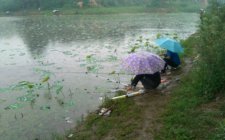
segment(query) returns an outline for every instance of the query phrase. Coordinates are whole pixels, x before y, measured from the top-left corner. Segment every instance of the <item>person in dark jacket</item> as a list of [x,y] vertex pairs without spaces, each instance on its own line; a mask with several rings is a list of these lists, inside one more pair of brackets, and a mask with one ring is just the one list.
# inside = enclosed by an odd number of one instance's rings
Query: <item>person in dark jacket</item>
[[132,81],[131,80],[131,85],[132,89],[134,89],[138,83],[140,80],[145,90],[146,91],[151,90],[157,88],[160,83],[161,83],[161,79],[160,72],[157,72],[153,74],[144,74],[136,75]]
[[166,70],[168,65],[175,68],[179,66],[181,64],[179,56],[177,53],[167,50],[167,54],[166,52],[164,60],[166,62],[163,71],[162,69],[162,73],[165,73]]

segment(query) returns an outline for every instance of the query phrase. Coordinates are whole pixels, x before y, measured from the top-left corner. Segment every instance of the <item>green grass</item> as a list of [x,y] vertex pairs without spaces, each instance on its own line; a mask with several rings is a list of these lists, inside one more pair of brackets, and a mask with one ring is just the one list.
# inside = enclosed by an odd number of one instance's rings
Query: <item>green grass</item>
[[[166,108],[166,111],[162,114],[163,125],[162,129],[154,136],[156,140],[212,140],[219,140],[224,138],[225,126],[225,97],[222,96],[222,94],[217,95],[218,99],[210,100],[204,98],[198,94],[199,90],[192,84],[195,84],[194,80],[198,78],[195,72],[194,68],[188,75],[182,78],[178,87],[171,94],[172,98]],[[142,116],[143,112],[141,108],[135,104],[132,98],[127,99],[115,101],[108,101],[102,106],[109,107],[113,106],[113,111],[110,117],[100,117],[95,113],[90,114],[74,133],[74,137],[70,138],[75,140],[90,139],[101,139],[109,137],[112,139],[126,140],[127,139],[135,140],[138,136],[137,130],[141,129],[141,125],[144,118]],[[196,54],[195,49],[198,45],[199,38],[199,34],[195,34],[186,40],[182,41],[182,43],[185,47],[185,54],[182,56],[183,58],[188,57],[194,59]]]
[[[217,94],[218,100],[205,98],[199,94],[199,90],[196,86],[195,79],[201,78],[196,73],[195,68],[197,68],[197,64],[194,63],[192,71],[185,77],[182,78],[181,83],[177,89],[172,92],[172,98],[170,102],[167,107],[167,111],[163,115],[163,129],[156,136],[156,140],[189,140],[193,139],[200,140],[223,139],[224,139],[225,126],[224,119],[224,102],[225,104],[223,93]],[[199,44],[199,34],[194,34],[189,38],[181,43],[185,46],[185,54],[181,57],[185,57],[194,58],[196,55],[196,48]]]
[[[155,134],[154,138],[157,140],[223,140],[225,135],[225,99],[223,91],[217,94],[216,98],[210,100],[198,94],[199,90],[194,86],[195,82],[195,79],[199,78],[195,71],[196,64],[194,63],[192,71],[184,77],[182,77],[179,86],[171,92],[171,98],[169,103],[166,108],[166,110],[163,114],[159,119],[163,122],[161,130]],[[137,138],[139,133],[136,131],[142,128],[142,123],[144,118],[143,111],[139,106],[135,104],[133,98],[125,99],[114,101],[107,100],[102,106],[107,108],[111,107],[113,108],[110,117],[100,116],[96,113],[92,113],[77,127],[75,131],[71,130],[74,135],[71,139],[78,140],[92,139],[94,140],[107,138],[111,139],[128,140],[126,139],[134,140]],[[196,48],[199,44],[199,34],[195,34],[186,40],[183,40],[182,43],[185,47],[185,54],[181,56],[183,59],[186,57],[194,59],[196,55]]]
[[164,12],[162,11],[167,12],[165,11],[170,12],[197,12],[198,14],[199,10],[199,9],[203,8],[207,8],[205,7],[200,5],[192,2],[185,1],[181,2],[175,1],[171,1],[171,4],[167,5],[163,5],[162,7],[161,4],[159,8],[158,6],[155,7],[151,5],[147,5],[146,8],[147,6],[148,11],[157,11],[161,12],[159,11]]
[[[73,8],[65,9],[67,8],[57,9],[60,10],[60,14],[65,15],[74,15],[79,14],[83,15],[98,14],[112,14],[129,13],[142,13],[146,12],[146,8],[143,6],[132,6],[127,7],[102,7],[84,8],[81,9],[77,8]],[[11,12],[10,16],[11,15],[15,16],[26,15],[53,15],[52,10],[45,10],[41,11],[35,10],[28,10],[24,12],[24,11]],[[0,15],[5,15],[5,13],[1,12]]]
[[[100,116],[96,113],[93,113],[89,114],[85,121],[80,124],[77,128],[75,132],[71,132],[75,134],[74,137],[70,138],[76,140],[93,139],[95,140],[104,138],[109,136],[115,138],[113,139],[125,140],[129,139],[134,140],[135,136],[135,135],[134,131],[140,129],[140,125],[139,125],[142,120],[142,118],[140,114],[142,114],[142,109],[136,105],[135,104],[132,98],[128,98],[130,99],[122,99],[113,101],[111,100],[107,100],[101,107],[112,108],[112,112],[109,117],[105,116]],[[111,136],[110,133],[114,133]]]
[[198,46],[198,42],[200,38],[198,33],[196,33],[192,35],[187,39],[185,40],[181,40],[181,42],[182,46],[183,46],[185,47],[184,52],[183,54],[182,52],[182,57],[188,57],[194,59],[192,58],[197,56],[197,52],[192,49],[196,49]]
[[[201,140],[225,140],[225,100],[224,79],[225,81],[224,72],[224,59],[225,61],[224,52],[224,36],[220,35],[224,33],[224,28],[221,28],[224,23],[225,6],[221,7],[221,11],[218,13],[218,6],[213,4],[209,11],[204,17],[201,23],[200,28],[197,34],[193,35],[188,39],[183,42],[186,51],[184,56],[189,57],[195,58],[195,56],[199,54],[199,59],[194,62],[192,71],[182,80],[180,86],[172,94],[172,98],[163,117],[164,123],[163,128],[160,133],[157,134],[157,139],[174,140],[188,140],[192,139]],[[213,35],[208,33],[214,33]]]
[[[131,13],[137,13],[156,12],[180,12],[178,11],[187,12],[196,12],[196,8],[193,8],[193,10],[178,9],[178,10],[175,8],[164,8],[164,10],[161,10],[157,8],[151,8],[145,6],[145,5],[143,6],[131,6],[113,7],[103,7],[81,8],[83,9],[77,8],[62,8],[57,10],[60,10],[60,15],[75,15],[77,14],[82,15],[99,14],[99,15],[104,14],[114,14]],[[10,15],[11,16],[37,15],[53,15],[52,10],[43,10],[39,11],[37,10],[32,9],[24,11],[19,11],[11,12]],[[0,16],[2,16],[7,15],[3,12],[0,12]]]
[[[212,138],[216,133],[217,128],[221,122],[224,118],[223,109],[221,109],[224,104],[224,98],[222,98],[216,102],[214,100],[209,102],[209,101],[204,100],[204,98],[198,96],[193,92],[196,90],[189,86],[191,79],[189,76],[182,80],[183,83],[181,85],[173,94],[173,98],[167,108],[167,110],[163,116],[164,123],[163,128],[160,133],[156,136],[158,140],[166,139],[167,140],[175,140],[173,139],[182,140],[188,140],[192,139],[201,140],[208,140]],[[211,107],[210,104],[215,104]],[[221,134],[221,129],[220,132]]]
[[[133,7],[101,7],[91,8],[77,9],[73,11],[73,13],[78,14],[112,14],[127,13],[142,13],[146,11],[145,8],[146,7],[140,6],[137,6]],[[65,10],[65,14],[67,13]]]

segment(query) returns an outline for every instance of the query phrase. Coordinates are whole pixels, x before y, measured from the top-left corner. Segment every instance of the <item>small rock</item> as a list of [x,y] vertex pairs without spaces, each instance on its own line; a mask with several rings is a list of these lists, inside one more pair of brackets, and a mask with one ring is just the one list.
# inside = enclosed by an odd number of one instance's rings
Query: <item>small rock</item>
[[178,78],[175,78],[176,83],[177,82],[180,81],[180,78],[176,77]]
[[73,123],[72,119],[70,117],[66,117],[65,120],[67,123]]
[[55,15],[59,15],[60,13],[60,11],[58,10],[54,10],[51,12]]
[[101,100],[105,99],[103,97],[99,97],[99,100],[103,101]]
[[73,136],[72,132],[71,134],[68,135],[68,138],[74,137]]
[[100,117],[101,116],[105,115],[103,116],[109,116],[111,114],[111,110],[110,110],[106,108],[102,108],[99,113]]
[[170,72],[166,72],[166,75],[170,75],[172,73]]
[[216,101],[219,101],[220,99],[220,97],[216,97]]

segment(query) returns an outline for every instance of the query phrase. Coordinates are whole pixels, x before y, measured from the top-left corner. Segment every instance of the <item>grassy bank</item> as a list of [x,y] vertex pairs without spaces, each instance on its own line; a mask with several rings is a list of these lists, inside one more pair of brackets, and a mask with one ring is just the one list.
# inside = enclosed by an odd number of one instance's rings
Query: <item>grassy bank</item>
[[[152,135],[151,138],[160,138],[154,134],[162,135],[161,139],[167,130],[164,127],[163,131],[159,133],[159,128],[161,128],[162,120],[161,115],[171,97],[165,92],[160,91],[157,93],[152,92],[152,93],[148,95],[131,98],[117,100],[113,101],[108,99],[101,107],[111,108],[112,112],[109,116],[99,116],[97,112],[94,112],[88,115],[81,124],[77,126],[74,130],[71,130],[67,135],[67,139],[78,140],[86,140],[84,139],[95,140],[115,139],[122,140],[134,140],[139,139],[145,137],[142,135],[147,135],[145,138],[150,138],[149,134]],[[185,55],[182,56],[182,59],[186,59],[186,57],[192,58],[196,55],[191,48],[185,50]],[[184,45],[192,46],[194,42],[191,39],[183,41]],[[69,134],[73,134],[72,138],[68,138]],[[172,113],[175,110],[171,110],[171,115]],[[118,95],[126,93],[122,92]],[[173,95],[174,94],[172,89],[171,91]],[[167,125],[166,123],[162,125]]]
[[[109,139],[111,138],[123,140],[129,139],[134,140],[140,138],[140,135],[144,135],[150,133],[154,134],[153,138],[157,140],[187,140],[191,139],[202,140],[219,140],[224,139],[225,133],[225,103],[224,90],[217,92],[213,98],[208,98],[208,96],[203,96],[198,93],[200,89],[196,88],[195,80],[201,78],[195,71],[199,69],[198,58],[198,53],[197,49],[200,44],[200,40],[201,34],[197,33],[182,42],[186,49],[183,58],[187,57],[193,61],[193,67],[190,73],[182,77],[178,85],[170,91],[172,97],[163,99],[158,96],[154,99],[159,102],[165,99],[170,99],[164,106],[153,106],[151,105],[143,108],[134,101],[135,98],[130,98],[123,100],[119,100],[115,102],[109,101],[102,106],[110,108],[113,105],[113,113],[108,117],[99,117],[98,114],[94,113],[88,116],[82,124],[72,131],[74,135],[71,139],[77,140],[88,139],[96,140],[99,139]],[[144,132],[140,132],[146,123],[146,110],[152,110],[152,108],[158,109],[158,115],[150,120],[157,120],[153,126],[151,123],[147,123],[147,128]],[[149,96],[139,98],[147,98],[142,103],[153,102],[153,94]],[[155,131],[160,125],[160,131]],[[157,107],[165,108],[165,110],[161,110]]]
[[223,33],[224,33],[224,24],[225,6],[221,6],[218,8],[218,3],[213,3],[208,9],[207,13],[204,14],[202,20],[198,33],[188,39],[184,43],[193,56],[196,56],[194,60],[193,68],[190,74],[183,78],[179,87],[173,92],[171,101],[168,105],[167,110],[163,116],[164,123],[163,128],[160,133],[157,134],[157,139],[162,140],[160,139],[172,140],[176,139],[181,140],[187,140],[191,139],[202,140],[225,140],[225,96],[224,98],[225,90],[225,73],[224,75],[225,67],[224,63],[225,61],[225,49],[224,45],[225,45]]
[[[56,9],[60,11],[60,15],[78,15],[76,14],[82,15],[99,14],[99,15],[104,14],[113,14],[130,13],[142,13],[147,12],[146,8],[143,6],[135,6],[131,7],[102,7],[84,8],[80,9],[78,8],[70,9],[72,8],[66,9],[67,8]],[[0,14],[2,16],[15,16],[32,15],[53,15],[52,10],[39,10],[41,11],[35,10],[24,10],[26,11],[21,11],[11,12],[10,14],[6,14],[2,12]]]
[[[160,139],[172,140],[176,139],[181,140],[187,140],[191,139],[202,140],[216,139],[219,134],[218,132],[218,128],[224,120],[224,114],[225,110],[224,105],[224,97],[222,93],[218,93],[212,100],[210,100],[199,95],[195,86],[193,86],[194,80],[202,77],[197,77],[196,73],[194,69],[197,67],[197,63],[192,65],[194,68],[191,73],[184,77],[183,78],[179,87],[173,91],[172,98],[168,105],[167,110],[163,115],[164,123],[163,128],[160,133],[157,134],[156,139],[162,140]],[[189,57],[192,57],[195,63],[196,56],[195,51],[196,53],[196,47],[198,47],[200,38],[198,33],[189,38],[188,40],[184,41],[186,48],[189,48],[188,51],[190,53]]]
[[[91,140],[99,140],[108,137],[110,137],[110,134],[113,134],[113,138],[121,140],[131,139],[131,140],[135,138],[136,133],[132,133],[136,130],[138,130],[141,128],[140,123],[143,119],[141,114],[143,114],[143,112],[141,108],[135,104],[134,100],[130,99],[123,99],[115,101],[109,100],[108,100],[101,106],[112,110],[112,113],[108,116],[100,116],[99,117],[98,112],[94,112],[88,115],[84,122],[77,126],[75,130],[71,130],[71,133],[75,136],[69,139],[79,140],[83,140],[87,139]],[[122,92],[118,94],[124,94]]]
[[[165,111],[158,111],[161,115],[157,124],[162,126],[159,131],[153,131],[154,139],[159,140],[191,140],[189,139],[198,140],[221,140],[225,139],[225,85],[224,87],[225,79],[225,73],[224,75],[225,67],[224,63],[225,61],[225,36],[223,36],[225,31],[224,24],[225,7],[221,7],[218,9],[217,5],[212,5],[211,9],[204,16],[198,32],[182,42],[185,47],[185,53],[182,58],[187,57],[192,60],[192,70],[185,76],[180,78],[179,86],[171,90],[171,97],[168,103],[165,107],[164,105]],[[95,114],[88,117],[82,125],[80,125],[74,133],[74,139],[110,139],[112,135],[116,139],[137,139],[144,133],[136,131],[146,126],[145,124],[146,117],[144,112],[157,106],[148,106],[145,110],[136,104],[132,98],[131,99],[118,101],[110,117],[102,117],[99,119],[95,119],[99,116]],[[150,125],[148,130],[158,126],[156,125]],[[160,100],[159,96],[155,99],[160,101]],[[146,130],[145,134],[151,132]]]
[[[133,7],[102,7],[90,8],[78,9],[74,10],[75,12],[75,14],[113,14],[128,13],[142,13],[146,12],[146,8],[143,6],[135,6]],[[67,13],[66,11],[65,13]]]
[[[125,6],[121,7],[103,7],[81,8],[83,9],[77,8],[66,8],[56,9],[60,11],[60,15],[86,15],[95,14],[99,15],[104,14],[114,14],[131,13],[143,13],[165,12],[163,13],[172,12],[198,12],[198,8],[188,9],[184,8],[182,9],[176,8],[170,9],[172,8],[154,8],[143,6]],[[52,10],[41,10],[29,9],[31,10],[26,10],[11,12],[7,14],[3,12],[0,12],[0,16],[17,16],[36,15],[53,15]]]
[[[188,57],[193,60],[193,67],[192,71],[182,78],[177,87],[171,91],[171,97],[168,103],[165,107],[165,111],[158,110],[159,116],[157,123],[154,125],[149,125],[148,131],[143,133],[147,133],[154,132],[154,139],[159,140],[187,140],[191,139],[202,140],[219,140],[224,139],[225,133],[224,134],[225,122],[225,102],[224,91],[218,92],[213,99],[209,99],[198,94],[197,93],[198,89],[192,85],[197,77],[195,70],[197,58],[196,48],[199,44],[199,34],[195,34],[183,42],[186,48],[186,54],[182,57]],[[71,132],[75,135],[71,139],[81,140],[82,139],[93,139],[91,140],[113,138],[122,140],[131,139],[135,140],[142,134],[136,130],[141,130],[146,119],[145,110],[151,110],[152,108],[156,108],[159,106],[147,106],[150,108],[143,108],[136,103],[132,97],[128,99],[115,101],[109,101],[102,106],[109,108],[113,106],[113,113],[108,117],[99,117],[98,114],[94,113],[88,116],[85,120],[76,130]],[[152,131],[160,125],[161,123],[163,127],[158,131]],[[144,101],[151,102],[150,98],[155,95],[150,95],[148,99]],[[161,100],[159,96],[154,100]],[[139,97],[143,99],[147,97]],[[156,119],[155,117],[150,119]]]
[[[144,138],[140,135],[159,134],[158,131],[161,126],[161,119],[160,115],[161,115],[165,106],[171,97],[165,94],[167,93],[161,93],[159,90],[159,93],[152,93],[149,95],[143,96],[139,96],[140,101],[142,105],[139,104],[135,99],[139,98],[138,97],[117,100],[113,101],[108,99],[101,107],[112,108],[112,113],[107,117],[103,116],[99,116],[96,112],[90,114],[75,130],[72,130],[66,135],[73,134],[73,137],[67,139],[81,140],[88,139],[92,140],[114,139],[125,140],[129,139],[131,140],[135,140],[139,138]],[[193,57],[195,53],[191,53],[193,49],[186,49],[186,55],[181,56],[184,57]],[[164,127],[164,131],[160,132],[160,135],[164,136],[164,132],[168,131]],[[147,125],[145,129],[143,129],[143,125]],[[188,40],[183,42],[187,44]],[[171,110],[172,115],[174,110]],[[150,117],[149,120],[145,117]],[[119,95],[124,93],[120,92]],[[156,137],[157,136],[152,136],[152,138]],[[190,106],[194,106],[191,103]],[[147,136],[148,139],[151,136]],[[166,126],[169,124],[165,124]],[[185,104],[186,102],[182,103]],[[176,116],[179,117],[181,116]]]

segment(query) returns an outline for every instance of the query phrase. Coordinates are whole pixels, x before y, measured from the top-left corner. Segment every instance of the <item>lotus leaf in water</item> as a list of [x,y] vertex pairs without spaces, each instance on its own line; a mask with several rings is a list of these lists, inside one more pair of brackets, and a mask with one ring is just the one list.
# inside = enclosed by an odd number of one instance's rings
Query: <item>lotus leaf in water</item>
[[12,104],[4,108],[5,110],[9,110],[14,109],[12,110],[17,109],[24,107],[24,104],[20,103],[16,103]]
[[44,105],[46,106],[40,106],[40,110],[50,110],[52,108],[48,105]]
[[31,101],[37,98],[37,95],[31,94],[26,94],[28,95],[21,96],[16,99],[19,101],[26,102]]

